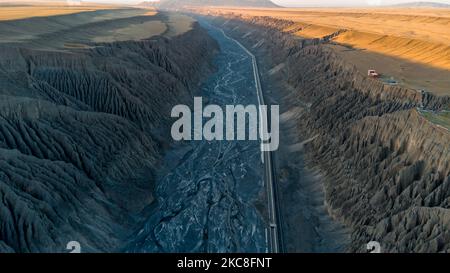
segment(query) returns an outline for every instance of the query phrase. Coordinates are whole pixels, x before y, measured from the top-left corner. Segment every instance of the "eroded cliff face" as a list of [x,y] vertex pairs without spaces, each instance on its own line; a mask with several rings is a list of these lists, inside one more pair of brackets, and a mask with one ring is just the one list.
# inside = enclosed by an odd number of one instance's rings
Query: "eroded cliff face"
[[149,40],[96,44],[93,48],[64,51],[43,51],[25,48],[2,46],[0,59],[0,251],[33,252],[63,252],[68,242],[73,240],[81,242],[82,251],[118,251],[127,236],[141,219],[139,213],[153,202],[152,181],[170,132],[170,109],[177,104],[188,104],[200,81],[212,71],[211,60],[218,48],[214,40],[196,24],[190,31],[174,38],[154,37]]
[[387,85],[359,74],[353,66],[338,58],[327,45],[328,38],[303,40],[280,30],[288,28],[291,22],[262,17],[238,18],[230,16],[226,18],[216,18],[214,22],[235,38],[241,41],[259,57],[266,82],[277,81],[283,88],[269,91],[275,94],[270,95],[290,117],[296,119],[296,126],[288,130],[295,131],[304,152],[307,164],[312,167],[318,167],[324,175],[325,203],[331,216],[344,223],[351,231],[352,238],[347,250],[365,252],[367,243],[372,240],[379,241],[384,252],[437,252],[450,250],[449,218],[450,178],[450,133],[424,119],[417,111],[417,107],[434,110],[439,110],[449,105],[450,99],[421,93],[410,89]]

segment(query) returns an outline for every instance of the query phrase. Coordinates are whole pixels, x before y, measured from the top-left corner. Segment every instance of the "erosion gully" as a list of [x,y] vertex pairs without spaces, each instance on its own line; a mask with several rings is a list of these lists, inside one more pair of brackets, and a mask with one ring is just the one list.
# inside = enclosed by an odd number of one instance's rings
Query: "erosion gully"
[[[261,211],[268,208],[256,205],[264,194],[264,167],[261,161],[260,141],[203,141],[188,141],[177,143],[165,155],[164,162],[157,179],[155,195],[157,199],[148,219],[126,247],[126,252],[252,252],[268,252],[267,224]],[[202,84],[200,92],[204,106],[208,104],[221,105],[225,110],[225,105],[258,105],[251,58],[236,42],[225,36],[223,32],[203,19],[199,19],[200,23],[218,43],[221,49],[214,59],[217,70]],[[317,236],[313,243],[319,245],[325,236]],[[336,249],[320,247],[319,252],[336,251]]]

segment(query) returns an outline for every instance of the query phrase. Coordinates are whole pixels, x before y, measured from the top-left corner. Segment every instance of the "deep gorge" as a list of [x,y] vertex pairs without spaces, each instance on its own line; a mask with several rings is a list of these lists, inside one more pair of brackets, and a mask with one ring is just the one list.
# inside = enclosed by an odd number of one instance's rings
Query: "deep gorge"
[[182,103],[188,104],[201,81],[213,71],[212,58],[218,50],[217,44],[197,23],[190,31],[170,39],[162,36],[140,41],[129,41],[97,44],[93,47],[60,51],[39,50],[25,45],[21,47],[2,45],[0,56],[1,99],[0,104],[0,241],[0,252],[65,252],[67,241],[78,240],[83,247],[83,252],[104,252],[119,251],[134,228],[147,216],[140,213],[153,203],[154,176],[162,156],[169,143],[167,139],[170,131],[170,110],[173,105]]
[[[216,23],[232,36],[242,42],[256,54],[263,68],[262,78],[267,78],[266,85],[271,93],[271,82],[277,82],[279,94],[266,94],[275,103],[279,103],[283,113],[291,117],[289,122],[295,124],[287,129],[305,154],[305,164],[323,175],[324,203],[330,215],[350,229],[351,241],[346,250],[352,252],[366,252],[366,244],[373,240],[381,242],[383,252],[437,252],[447,250],[450,244],[449,229],[450,171],[449,132],[431,123],[418,114],[416,108],[422,106],[426,109],[439,110],[449,104],[450,97],[439,97],[396,86],[387,86],[375,80],[367,78],[327,48],[328,39],[302,39],[281,31],[292,22],[264,17],[254,17],[246,18],[230,15],[224,18],[215,18]],[[288,231],[287,236],[303,236],[300,228]],[[286,168],[279,174],[288,177],[293,170]],[[280,187],[288,188],[297,182],[289,181]],[[295,197],[285,195],[286,199],[295,200]]]

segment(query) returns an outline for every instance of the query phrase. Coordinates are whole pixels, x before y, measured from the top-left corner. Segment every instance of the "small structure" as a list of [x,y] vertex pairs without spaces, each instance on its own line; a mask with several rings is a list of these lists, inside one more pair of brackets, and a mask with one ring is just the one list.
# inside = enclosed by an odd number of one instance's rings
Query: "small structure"
[[378,78],[380,76],[379,73],[376,72],[376,70],[371,69],[369,70],[368,71],[368,75],[369,77]]

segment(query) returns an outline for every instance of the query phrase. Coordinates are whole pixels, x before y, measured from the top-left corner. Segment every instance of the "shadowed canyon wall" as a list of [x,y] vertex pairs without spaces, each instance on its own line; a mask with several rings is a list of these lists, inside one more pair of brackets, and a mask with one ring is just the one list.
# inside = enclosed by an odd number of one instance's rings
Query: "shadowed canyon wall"
[[217,43],[196,23],[190,31],[170,39],[158,36],[148,40],[96,44],[90,48],[59,51],[44,51],[31,48],[3,45],[0,52],[0,252],[65,252],[66,244],[73,240],[81,242],[83,252],[94,251],[117,251],[142,217],[139,213],[152,203],[153,178],[161,156],[168,143],[170,128],[170,111],[175,104],[189,104],[199,83],[212,71],[212,57],[218,49]]
[[[380,241],[383,252],[435,252],[448,251],[450,247],[450,133],[445,129],[430,123],[418,113],[417,108],[439,110],[448,106],[450,102],[449,97],[440,97],[397,86],[390,86],[360,74],[352,65],[339,58],[327,45],[328,39],[303,39],[281,32],[293,22],[264,17],[254,17],[244,18],[230,15],[226,18],[216,18],[215,23],[254,52],[259,59],[266,82],[277,81],[283,86],[278,90],[265,90],[268,97],[275,97],[274,102],[279,103],[284,111],[295,118],[295,131],[303,148],[307,165],[320,169],[324,176],[325,204],[331,216],[343,223],[351,230],[351,242],[346,251],[366,252],[366,245],[370,240]],[[288,236],[304,236],[301,231]]]

